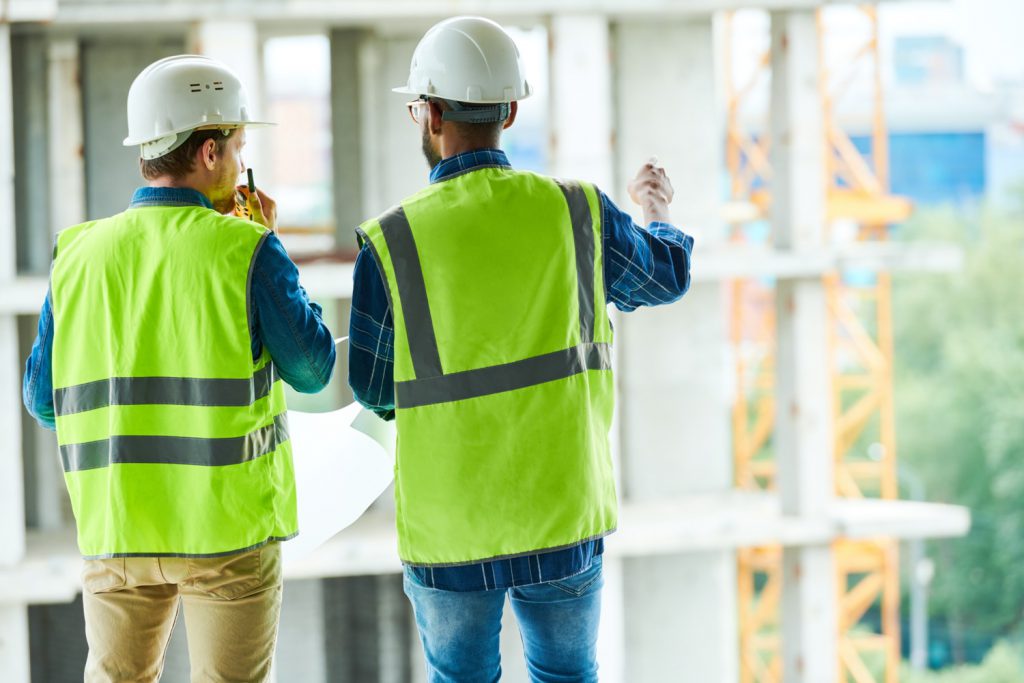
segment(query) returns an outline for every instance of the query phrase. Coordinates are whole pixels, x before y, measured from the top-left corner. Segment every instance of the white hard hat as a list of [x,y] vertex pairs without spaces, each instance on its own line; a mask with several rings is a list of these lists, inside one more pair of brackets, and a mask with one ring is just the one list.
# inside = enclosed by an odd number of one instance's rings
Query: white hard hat
[[419,42],[413,54],[407,85],[394,88],[394,92],[422,95],[460,102],[479,104],[507,103],[528,97],[533,92],[525,77],[518,49],[510,36],[499,24],[482,17],[463,16],[446,19],[432,27]]
[[141,145],[141,159],[151,160],[169,153],[185,142],[193,130],[201,128],[232,128],[242,126],[266,126],[272,123],[253,121],[248,107],[246,91],[238,77],[225,64],[201,55],[178,55],[165,58],[151,64],[136,77],[130,88],[127,101],[128,136],[122,141],[125,146]]

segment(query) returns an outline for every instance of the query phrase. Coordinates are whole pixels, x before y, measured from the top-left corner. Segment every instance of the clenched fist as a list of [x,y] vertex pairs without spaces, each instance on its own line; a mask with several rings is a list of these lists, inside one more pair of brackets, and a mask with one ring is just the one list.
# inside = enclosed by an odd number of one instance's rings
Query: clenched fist
[[643,209],[646,224],[653,221],[670,222],[668,207],[674,195],[673,187],[663,167],[659,166],[656,158],[652,158],[642,166],[635,177],[627,186],[627,190],[632,200]]

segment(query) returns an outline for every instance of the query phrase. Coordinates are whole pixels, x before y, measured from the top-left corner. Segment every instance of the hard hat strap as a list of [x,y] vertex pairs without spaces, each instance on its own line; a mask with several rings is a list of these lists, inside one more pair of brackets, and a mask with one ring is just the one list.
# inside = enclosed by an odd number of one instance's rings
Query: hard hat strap
[[454,100],[444,100],[450,108],[442,113],[442,119],[447,121],[473,123],[497,123],[506,121],[510,114],[510,103],[504,102],[491,105],[468,107]]
[[145,160],[152,160],[169,154],[183,145],[196,130],[220,129],[224,136],[229,136],[233,129],[232,127],[212,126],[199,127],[159,138],[155,140],[142,143],[140,147],[140,157]]
[[152,160],[166,155],[177,149],[186,142],[193,131],[190,130],[162,137],[155,140],[146,142],[141,144],[140,157],[145,160]]

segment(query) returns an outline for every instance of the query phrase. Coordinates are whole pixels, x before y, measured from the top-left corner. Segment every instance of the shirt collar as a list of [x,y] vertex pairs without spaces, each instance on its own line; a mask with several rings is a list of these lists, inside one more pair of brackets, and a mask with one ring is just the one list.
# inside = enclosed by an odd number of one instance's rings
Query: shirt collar
[[192,188],[184,187],[147,187],[139,187],[135,192],[128,208],[134,208],[154,206],[200,206],[210,209],[214,207],[206,195]]
[[482,167],[500,167],[511,168],[511,165],[505,153],[499,149],[482,149],[465,152],[443,160],[433,167],[430,174],[430,182],[434,183],[442,181],[459,174]]

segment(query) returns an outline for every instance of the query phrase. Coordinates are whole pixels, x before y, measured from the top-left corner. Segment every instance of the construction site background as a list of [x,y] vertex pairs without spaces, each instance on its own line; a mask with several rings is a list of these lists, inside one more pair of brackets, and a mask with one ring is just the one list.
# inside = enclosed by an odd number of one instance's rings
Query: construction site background
[[[568,0],[480,0],[471,7],[511,28],[535,90],[502,142],[515,167],[593,181],[626,209],[625,182],[645,159],[656,154],[675,184],[674,220],[696,237],[693,289],[677,307],[616,316],[617,423],[612,434],[623,509],[620,531],[609,539],[600,649],[602,681],[728,683],[1024,683],[1024,214],[1024,5],[1018,0],[961,0],[864,4],[810,0]],[[347,328],[355,226],[428,182],[418,136],[392,86],[403,82],[416,39],[437,19],[468,9],[459,1],[0,0],[0,438],[8,457],[0,461],[0,670],[4,681],[46,683],[81,680],[86,651],[73,523],[53,434],[38,427],[20,408],[20,380],[45,292],[54,234],[66,226],[121,211],[138,184],[137,150],[123,148],[126,91],[136,73],[158,57],[189,51],[212,55],[236,68],[274,129],[250,132],[246,160],[280,208],[281,237],[338,337]],[[390,489],[357,523],[288,574],[275,674],[277,682],[423,681],[422,653],[398,572]],[[331,387],[318,397],[289,393],[289,407],[322,412],[351,402],[343,353]],[[513,618],[508,609],[502,635],[504,681],[527,680]],[[180,623],[171,639],[163,682],[188,681],[186,638]]]

